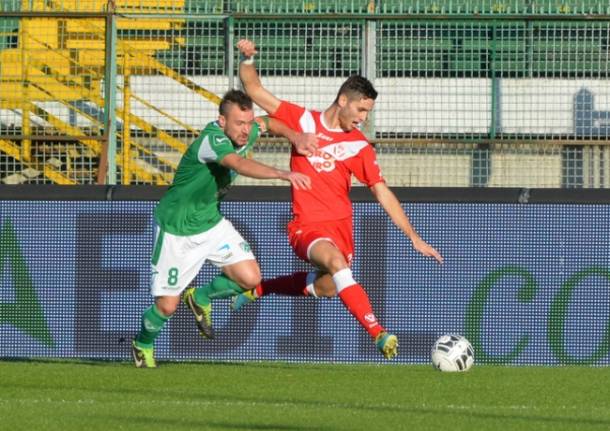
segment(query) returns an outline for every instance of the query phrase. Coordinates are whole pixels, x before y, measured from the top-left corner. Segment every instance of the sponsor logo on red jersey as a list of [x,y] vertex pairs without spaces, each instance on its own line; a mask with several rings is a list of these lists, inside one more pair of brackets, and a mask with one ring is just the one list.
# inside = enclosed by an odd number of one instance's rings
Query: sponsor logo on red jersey
[[369,144],[365,141],[347,141],[343,142],[340,142],[319,148],[316,152],[307,158],[317,172],[329,172],[334,170],[337,160],[342,161],[355,156],[364,148]]

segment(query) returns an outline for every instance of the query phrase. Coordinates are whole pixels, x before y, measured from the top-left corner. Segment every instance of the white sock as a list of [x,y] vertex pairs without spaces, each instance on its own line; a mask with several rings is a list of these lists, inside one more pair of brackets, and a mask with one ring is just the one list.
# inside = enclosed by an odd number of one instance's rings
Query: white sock
[[306,277],[306,289],[310,296],[317,298],[318,298],[318,296],[315,291],[314,284],[317,274],[316,272],[309,272]]
[[357,284],[353,277],[352,272],[350,268],[345,268],[335,273],[332,277],[334,282],[337,289],[337,294],[341,292],[344,289],[350,286]]

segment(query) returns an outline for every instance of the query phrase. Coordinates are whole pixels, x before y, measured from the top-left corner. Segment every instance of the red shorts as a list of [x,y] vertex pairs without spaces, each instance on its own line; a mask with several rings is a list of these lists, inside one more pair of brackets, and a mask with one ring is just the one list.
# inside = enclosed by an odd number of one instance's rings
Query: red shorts
[[316,223],[301,223],[296,220],[291,221],[287,226],[289,241],[293,249],[298,257],[305,261],[310,262],[309,253],[310,248],[319,240],[325,239],[330,241],[341,251],[347,262],[350,266],[353,257],[354,249],[354,245],[352,229],[352,218],[333,221],[327,221]]

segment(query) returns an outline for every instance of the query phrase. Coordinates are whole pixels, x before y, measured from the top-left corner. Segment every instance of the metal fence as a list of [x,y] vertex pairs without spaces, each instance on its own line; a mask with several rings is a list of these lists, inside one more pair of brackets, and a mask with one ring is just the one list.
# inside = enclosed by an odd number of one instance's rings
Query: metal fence
[[[379,161],[390,186],[433,186],[610,188],[610,5],[603,1],[273,1],[115,0],[115,14],[105,0],[3,0],[0,4],[0,180],[6,183],[91,183],[97,181],[164,184],[170,182],[181,153],[207,122],[215,119],[218,96],[238,84],[235,42],[245,36],[259,44],[257,64],[265,85],[280,97],[321,110],[331,103],[342,80],[356,72],[372,79],[380,94],[373,115],[363,129],[377,147]],[[258,159],[287,167],[288,144],[267,138],[256,150]],[[242,178],[242,183],[259,184]]]
[[[336,13],[365,15],[370,14],[484,14],[494,15],[527,14],[552,15],[605,14],[610,13],[610,4],[604,0],[275,0],[271,1],[265,0],[114,0],[118,12],[125,13],[131,12],[140,14],[175,13],[209,14],[232,13],[291,14],[299,13],[310,14],[323,14]],[[41,11],[97,12],[105,11],[108,0],[1,0],[0,11],[8,12]]]

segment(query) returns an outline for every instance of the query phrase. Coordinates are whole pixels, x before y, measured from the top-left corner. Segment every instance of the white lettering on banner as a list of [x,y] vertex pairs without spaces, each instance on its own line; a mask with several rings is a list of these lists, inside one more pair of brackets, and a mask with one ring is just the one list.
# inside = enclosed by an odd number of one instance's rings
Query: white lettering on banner
[[317,172],[329,172],[335,170],[335,160],[343,161],[356,155],[364,148],[368,145],[368,141],[350,141],[348,142],[341,142],[323,147],[319,149],[311,156],[307,157],[308,160]]

